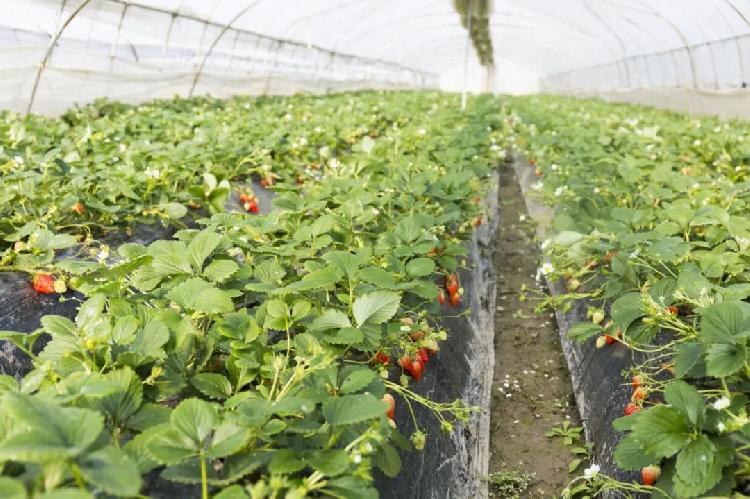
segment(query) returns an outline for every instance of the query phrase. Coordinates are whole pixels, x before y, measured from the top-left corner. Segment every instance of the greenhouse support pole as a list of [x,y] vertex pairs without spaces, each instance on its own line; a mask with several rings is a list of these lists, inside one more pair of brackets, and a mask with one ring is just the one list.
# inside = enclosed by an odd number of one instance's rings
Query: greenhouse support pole
[[202,60],[196,72],[187,97],[192,97],[195,89],[208,59],[219,42],[228,31],[232,29],[232,25],[246,13],[261,1],[257,0],[243,9],[234,16],[230,22],[226,24],[214,40]]
[[473,0],[469,0],[467,11],[467,33],[465,50],[464,63],[463,86],[461,101],[461,110],[466,111],[467,98],[468,76],[468,62],[470,51],[472,19],[473,15]]
[[84,0],[71,14],[53,36],[42,60],[39,64],[35,77],[29,101],[26,112],[26,114],[30,114],[41,77],[42,73],[46,67],[56,45],[63,32],[76,16],[89,4],[91,0]]

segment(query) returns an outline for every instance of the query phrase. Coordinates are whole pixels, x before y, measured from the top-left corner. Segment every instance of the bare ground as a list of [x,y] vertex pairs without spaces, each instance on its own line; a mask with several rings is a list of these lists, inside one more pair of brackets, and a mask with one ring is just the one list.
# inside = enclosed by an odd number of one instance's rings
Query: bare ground
[[496,239],[498,243],[494,259],[497,271],[497,307],[495,317],[495,367],[492,391],[490,450],[489,473],[516,470],[534,475],[530,484],[520,497],[527,498],[557,497],[572,477],[568,472],[568,464],[573,458],[560,438],[546,438],[544,433],[568,419],[572,426],[580,426],[565,359],[562,353],[556,323],[550,312],[540,315],[534,313],[535,300],[520,300],[520,293],[524,284],[531,290],[540,290],[534,278],[540,258],[518,184],[510,167],[505,167],[501,172],[499,199],[501,218]]

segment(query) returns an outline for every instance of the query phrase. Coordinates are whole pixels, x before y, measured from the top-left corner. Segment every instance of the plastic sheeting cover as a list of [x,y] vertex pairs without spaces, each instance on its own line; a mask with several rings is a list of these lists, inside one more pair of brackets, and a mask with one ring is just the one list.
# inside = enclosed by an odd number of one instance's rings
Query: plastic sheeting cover
[[[135,0],[0,0],[0,106],[23,110],[28,101],[38,67],[53,35],[74,10],[86,3],[62,34],[40,81],[38,112],[57,112],[70,103],[87,101],[105,95],[126,100],[141,100],[147,95],[164,96],[191,92],[214,94],[284,92],[372,87],[391,88],[433,86],[454,89],[462,86],[467,34],[449,0]],[[495,89],[518,91],[666,87],[735,88],[750,80],[750,0],[495,0],[490,26],[497,70]],[[478,90],[487,82],[473,51],[469,55],[470,88]]]

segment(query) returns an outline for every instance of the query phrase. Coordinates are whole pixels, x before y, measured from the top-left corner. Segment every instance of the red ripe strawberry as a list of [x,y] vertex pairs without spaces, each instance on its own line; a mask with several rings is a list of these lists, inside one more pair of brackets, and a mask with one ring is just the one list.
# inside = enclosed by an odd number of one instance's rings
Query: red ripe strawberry
[[661,475],[661,470],[659,466],[652,465],[642,468],[641,472],[641,476],[643,484],[649,486],[654,485]]
[[404,370],[409,371],[412,369],[412,359],[407,355],[405,355],[398,361],[398,365],[402,367]]
[[438,293],[438,301],[440,305],[444,305],[446,300],[445,295],[441,289]]
[[426,348],[421,348],[417,350],[416,355],[419,359],[422,365],[426,365],[429,360],[429,354]]
[[259,212],[258,204],[255,200],[251,200],[244,203],[244,207],[248,212],[256,214]]
[[670,306],[668,307],[667,308],[667,312],[672,315],[676,316],[677,315],[679,311],[678,307],[674,306]]
[[455,293],[450,295],[450,302],[452,306],[457,307],[461,302],[461,296],[457,293]]
[[415,381],[420,381],[422,376],[423,370],[423,364],[418,361],[413,361],[409,373]]
[[72,211],[79,215],[83,215],[85,212],[85,207],[81,202],[77,202],[71,207],[71,211]]
[[607,345],[610,345],[616,342],[615,337],[612,336],[608,334],[605,334],[604,337]]
[[624,416],[628,416],[635,413],[640,411],[641,407],[633,403],[629,403],[625,406],[624,411]]
[[449,295],[453,295],[458,292],[459,286],[458,278],[456,274],[452,274],[446,277],[446,289]]
[[388,365],[390,362],[390,357],[388,354],[381,351],[378,351],[375,355],[374,359],[376,363],[384,365]]
[[393,419],[395,414],[395,399],[391,394],[387,393],[381,399],[388,404],[388,409],[386,410],[386,414],[389,419]]
[[640,386],[634,390],[632,397],[633,400],[644,400],[646,397],[647,393],[646,389]]
[[239,198],[240,202],[244,204],[245,203],[248,201],[249,201],[249,197],[247,193],[241,193],[239,196]]
[[51,294],[55,292],[54,289],[55,277],[49,274],[36,273],[33,278],[33,289],[39,293],[46,294]]
[[475,227],[477,227],[481,225],[483,221],[481,214],[480,216],[476,216],[473,223]]

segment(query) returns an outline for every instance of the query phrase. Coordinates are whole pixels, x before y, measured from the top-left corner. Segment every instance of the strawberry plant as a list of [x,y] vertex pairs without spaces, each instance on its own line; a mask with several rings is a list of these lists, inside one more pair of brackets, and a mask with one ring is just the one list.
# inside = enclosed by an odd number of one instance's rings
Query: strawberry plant
[[[391,477],[400,471],[400,451],[423,448],[428,437],[414,416],[414,404],[428,408],[446,433],[476,410],[459,401],[435,401],[420,395],[417,383],[429,370],[447,333],[441,328],[438,299],[444,275],[454,274],[466,259],[465,243],[482,208],[470,200],[484,195],[488,175],[498,155],[490,134],[497,110],[493,99],[478,99],[467,114],[459,112],[457,97],[436,93],[365,93],[315,97],[170,100],[134,106],[97,102],[56,119],[5,114],[1,191],[4,197],[0,264],[4,269],[34,271],[68,285],[84,296],[75,319],[48,314],[33,333],[0,332],[0,336],[30,356],[34,368],[20,379],[0,376],[0,488],[24,495],[61,494],[133,496],[144,492],[144,474],[197,487],[203,496],[236,497],[374,497],[373,473],[376,468]],[[101,239],[119,231],[131,231],[136,224],[166,224],[176,230],[173,237],[146,244],[129,242],[110,249]],[[275,193],[271,213],[259,214],[258,197],[247,185],[258,178]],[[399,413],[412,417],[415,430],[407,439],[392,420]],[[226,210],[232,195],[241,200],[237,210]],[[46,294],[48,277],[37,284]]]
[[[750,245],[747,184],[748,162],[747,123],[692,117],[643,107],[549,97],[511,99],[504,121],[509,146],[533,159],[540,178],[533,186],[534,194],[556,208],[550,238],[542,245],[552,262],[544,271],[551,277],[578,281],[576,288],[555,303],[579,299],[592,300],[591,322],[582,322],[571,328],[568,335],[578,341],[591,341],[603,347],[612,341],[628,348],[642,359],[623,381],[632,384],[632,398],[613,428],[625,434],[613,456],[619,468],[642,473],[642,484],[624,484],[593,472],[570,485],[568,496],[619,489],[623,493],[648,491],[655,497],[684,497],[727,496],[746,489],[750,476],[748,465],[748,384],[747,341],[750,288],[747,271]],[[607,355],[605,347],[596,354]]]

